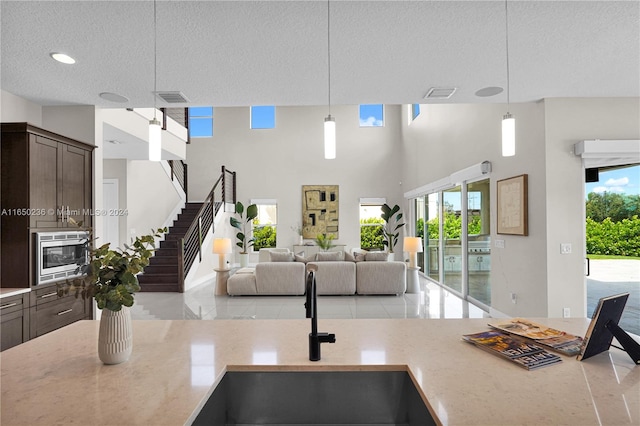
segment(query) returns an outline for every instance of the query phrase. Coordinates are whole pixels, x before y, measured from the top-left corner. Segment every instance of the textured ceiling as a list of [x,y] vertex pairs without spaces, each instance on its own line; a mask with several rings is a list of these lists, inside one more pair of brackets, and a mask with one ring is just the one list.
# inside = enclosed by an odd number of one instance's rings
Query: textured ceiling
[[[327,1],[180,1],[157,1],[157,88],[161,91],[182,91],[192,105],[237,106],[270,104],[279,105],[325,105],[328,101],[327,32]],[[505,4],[501,1],[330,1],[331,76],[331,104],[383,103],[387,104],[420,103],[430,87],[458,87],[452,98],[443,102],[465,103],[506,102],[506,92],[485,99],[475,96],[475,91],[488,86],[506,87]],[[154,105],[153,1],[1,1],[1,89],[44,105],[85,104],[109,107],[146,107]],[[525,1],[509,0],[510,102],[526,102],[548,97],[615,97],[640,96],[640,1]],[[51,60],[49,52],[62,51],[77,59],[76,65],[64,65]],[[115,92],[130,99],[122,105],[100,99],[100,92]]]

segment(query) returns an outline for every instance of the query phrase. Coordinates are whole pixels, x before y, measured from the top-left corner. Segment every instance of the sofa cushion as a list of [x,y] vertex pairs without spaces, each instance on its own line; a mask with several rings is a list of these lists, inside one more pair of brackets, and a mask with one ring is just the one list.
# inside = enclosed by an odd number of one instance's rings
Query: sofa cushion
[[297,262],[301,262],[305,264],[309,261],[310,261],[309,259],[305,257],[305,252],[303,251],[300,252],[295,254],[294,256],[294,260]]
[[305,265],[298,262],[269,262],[265,263],[260,263],[256,265],[255,274],[257,294],[286,295],[301,295],[305,293]]
[[273,252],[285,253],[289,252],[289,248],[261,248],[259,251],[259,263],[268,262],[270,262],[270,253]]
[[280,252],[270,251],[269,254],[271,263],[272,262],[292,262],[296,259],[294,259],[294,254],[290,252]]
[[336,261],[323,261],[321,262],[309,262],[308,265],[316,267],[316,289],[318,295],[353,295],[356,290],[356,264],[352,262]]
[[388,261],[389,257],[389,253],[385,252],[369,252],[365,254],[365,261]]
[[342,251],[336,251],[334,252],[320,252],[316,253],[315,261],[319,262],[328,261],[341,261],[345,258]]
[[344,260],[346,261],[355,262],[356,260],[353,254],[346,252],[344,252]]

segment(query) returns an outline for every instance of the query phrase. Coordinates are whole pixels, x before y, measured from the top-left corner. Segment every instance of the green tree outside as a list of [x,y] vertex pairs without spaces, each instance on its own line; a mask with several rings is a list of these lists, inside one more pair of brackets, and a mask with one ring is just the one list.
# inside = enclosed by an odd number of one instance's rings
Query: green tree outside
[[382,250],[384,246],[383,244],[384,238],[383,231],[385,221],[381,218],[372,217],[374,218],[362,219],[360,221],[360,241],[361,239],[360,247],[367,250],[376,249]]
[[253,228],[253,236],[255,240],[253,245],[254,251],[258,251],[262,248],[276,248],[276,237],[277,233],[275,227],[270,225],[265,225]]

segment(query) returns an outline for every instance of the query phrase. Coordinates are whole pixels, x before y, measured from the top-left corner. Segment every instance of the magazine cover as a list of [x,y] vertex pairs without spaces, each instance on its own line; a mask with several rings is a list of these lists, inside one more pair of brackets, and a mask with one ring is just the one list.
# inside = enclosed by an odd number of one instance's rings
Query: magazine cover
[[548,348],[567,355],[577,355],[580,351],[583,339],[577,336],[539,324],[529,320],[521,318],[515,318],[511,319],[498,321],[488,324],[490,327],[513,334],[531,339],[536,343]]

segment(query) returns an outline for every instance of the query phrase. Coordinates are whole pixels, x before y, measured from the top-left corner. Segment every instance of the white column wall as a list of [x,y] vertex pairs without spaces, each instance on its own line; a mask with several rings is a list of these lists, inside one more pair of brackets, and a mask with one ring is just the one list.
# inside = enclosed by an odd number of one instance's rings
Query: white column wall
[[[545,118],[546,186],[545,190],[547,223],[546,238],[548,297],[547,317],[560,317],[564,307],[570,307],[571,316],[586,316],[586,281],[584,276],[585,242],[585,198],[584,191],[585,185],[581,159],[573,154],[573,144],[586,139],[620,140],[629,139],[640,139],[640,98],[591,99],[545,99]],[[572,254],[560,254],[560,243],[572,243]]]

